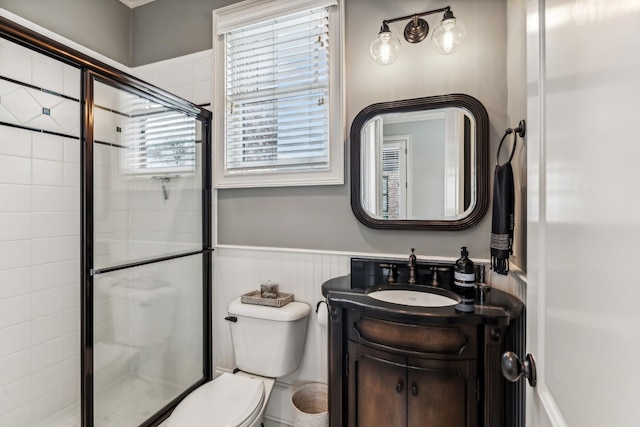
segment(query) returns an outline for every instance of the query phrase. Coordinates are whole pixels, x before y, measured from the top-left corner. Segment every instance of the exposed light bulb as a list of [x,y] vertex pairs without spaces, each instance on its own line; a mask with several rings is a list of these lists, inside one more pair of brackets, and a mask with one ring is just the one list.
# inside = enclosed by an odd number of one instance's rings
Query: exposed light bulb
[[387,25],[383,24],[380,32],[376,38],[372,42],[370,46],[370,52],[372,57],[376,63],[383,65],[391,64],[397,59],[400,45],[400,40],[391,33]]
[[446,17],[441,22],[440,26],[433,32],[432,39],[433,42],[437,51],[442,54],[450,54],[456,51],[457,49],[462,43],[466,36],[466,31],[463,22],[453,17]]

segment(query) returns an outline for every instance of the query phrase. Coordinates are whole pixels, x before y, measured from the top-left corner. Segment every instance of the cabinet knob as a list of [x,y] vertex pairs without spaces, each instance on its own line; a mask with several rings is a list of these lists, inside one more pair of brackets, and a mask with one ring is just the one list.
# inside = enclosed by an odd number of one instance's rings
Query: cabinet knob
[[418,394],[418,388],[416,384],[414,383],[411,388],[411,393],[413,396],[417,396]]
[[511,382],[516,382],[523,376],[528,379],[528,381],[531,387],[536,387],[537,383],[537,375],[535,361],[531,354],[527,354],[524,361],[522,363],[514,352],[506,352],[502,355],[501,362],[501,369],[504,377]]
[[400,379],[396,385],[396,391],[399,393],[401,393],[403,389],[403,381],[401,380]]

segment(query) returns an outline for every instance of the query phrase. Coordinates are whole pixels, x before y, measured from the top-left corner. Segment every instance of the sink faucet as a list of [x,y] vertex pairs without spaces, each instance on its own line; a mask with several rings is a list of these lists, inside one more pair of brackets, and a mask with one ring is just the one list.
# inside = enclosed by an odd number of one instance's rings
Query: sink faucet
[[416,261],[416,257],[414,253],[415,248],[411,248],[411,253],[409,257],[409,261],[408,266],[409,270],[408,281],[409,284],[416,284],[417,282]]

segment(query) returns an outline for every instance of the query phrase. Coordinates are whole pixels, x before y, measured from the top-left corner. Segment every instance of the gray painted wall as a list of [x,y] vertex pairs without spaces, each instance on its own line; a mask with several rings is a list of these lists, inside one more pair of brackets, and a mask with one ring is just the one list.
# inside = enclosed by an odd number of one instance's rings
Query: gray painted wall
[[138,66],[196,52],[212,49],[212,10],[237,2],[239,0],[157,0],[133,9],[132,66]]
[[131,9],[117,0],[0,0],[0,8],[4,9],[108,57],[125,65],[131,65]]
[[[378,102],[451,93],[466,93],[479,99],[486,106],[490,121],[490,158],[492,158],[505,128],[516,124],[526,111],[524,50],[519,48],[525,39],[524,4],[521,0],[453,0],[449,2],[416,0],[393,2],[385,0],[345,0],[346,64],[345,68],[346,124],[344,142],[348,160],[348,132],[353,118],[363,107]],[[218,243],[229,244],[335,250],[405,253],[412,247],[421,255],[457,256],[460,246],[467,245],[474,257],[489,257],[490,211],[475,228],[456,232],[417,231],[383,231],[370,229],[359,223],[351,211],[347,162],[345,186],[245,189],[218,190]],[[211,11],[236,0],[158,0],[130,11],[116,0],[0,0],[0,6],[74,40],[127,65],[141,65],[211,48]],[[382,20],[450,5],[457,17],[466,23],[468,40],[454,56],[441,56],[435,53],[428,40],[416,45],[403,44],[400,58],[390,66],[378,66],[371,61],[368,51],[371,40],[376,36]],[[526,181],[517,183],[519,196],[516,231],[517,248],[521,248],[516,264],[523,269],[526,241],[522,219],[526,216],[525,207]],[[515,166],[518,177],[526,177],[523,149]],[[131,48],[127,48],[127,14],[132,21],[133,33]],[[392,31],[401,34],[404,23],[391,24]],[[432,29],[440,17],[436,15],[427,18]],[[507,17],[507,2],[510,7],[508,32]],[[506,55],[508,41],[511,48]],[[132,51],[132,59],[125,58]],[[123,14],[116,19],[115,12]]]
[[[506,55],[507,24],[505,0],[430,2],[411,0],[392,2],[384,0],[346,0],[346,82],[346,120],[349,127],[358,111],[373,103],[401,99],[452,93],[466,93],[479,99],[486,107],[490,120],[490,153],[495,153],[499,140],[507,125],[507,78]],[[222,244],[269,246],[334,250],[408,253],[413,246],[420,255],[458,256],[460,246],[467,245],[473,257],[489,257],[490,213],[474,228],[455,232],[446,231],[384,231],[370,229],[358,222],[351,211],[348,174],[343,186],[258,189],[231,189],[218,191],[218,241]],[[384,67],[373,64],[368,52],[370,42],[376,36],[382,20],[441,7],[447,4],[451,6],[456,16],[465,22],[468,35],[467,41],[455,55],[442,56],[435,53],[428,40],[414,46],[403,42],[401,56],[394,64]],[[392,32],[401,33],[404,23],[391,24]],[[432,28],[441,17],[427,18]]]

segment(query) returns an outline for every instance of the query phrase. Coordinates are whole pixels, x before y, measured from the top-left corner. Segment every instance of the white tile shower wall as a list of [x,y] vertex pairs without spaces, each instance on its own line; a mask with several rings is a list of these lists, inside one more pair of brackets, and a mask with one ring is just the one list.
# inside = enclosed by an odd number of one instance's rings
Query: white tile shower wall
[[[278,248],[264,248],[221,246],[216,248],[215,254],[214,317],[214,350],[216,366],[223,370],[231,370],[235,367],[229,329],[225,318],[228,304],[243,293],[259,289],[260,283],[267,280],[272,280],[280,284],[280,291],[294,293],[294,300],[308,303],[314,311],[318,301],[323,300],[321,289],[322,283],[331,278],[348,274],[350,270],[350,260],[351,256],[385,257],[402,258],[405,254],[346,253],[340,252],[293,250]],[[312,312],[307,332],[304,357],[300,367],[293,373],[278,379],[267,409],[267,418],[273,422],[292,425],[293,409],[290,402],[290,394],[296,386],[306,382],[316,381],[327,382],[327,329],[316,321],[315,312]],[[489,271],[491,286],[519,296],[523,294],[524,287],[523,276],[519,274],[500,276]],[[486,264],[488,260],[477,260]],[[425,260],[429,257],[418,257]]]
[[196,53],[134,68],[131,71],[133,75],[196,104],[200,105],[212,103],[212,88],[211,84],[213,72],[212,65],[212,50]]
[[[80,148],[76,139],[4,126],[0,127],[0,263],[0,426],[31,426],[78,401],[80,386],[79,335],[80,315],[79,252],[79,200]],[[77,136],[80,123],[78,102],[24,87],[14,83],[0,80],[0,121]],[[0,38],[0,75],[69,96],[77,98],[80,86],[80,74],[76,70]],[[42,108],[50,108],[50,115],[44,114]]]

